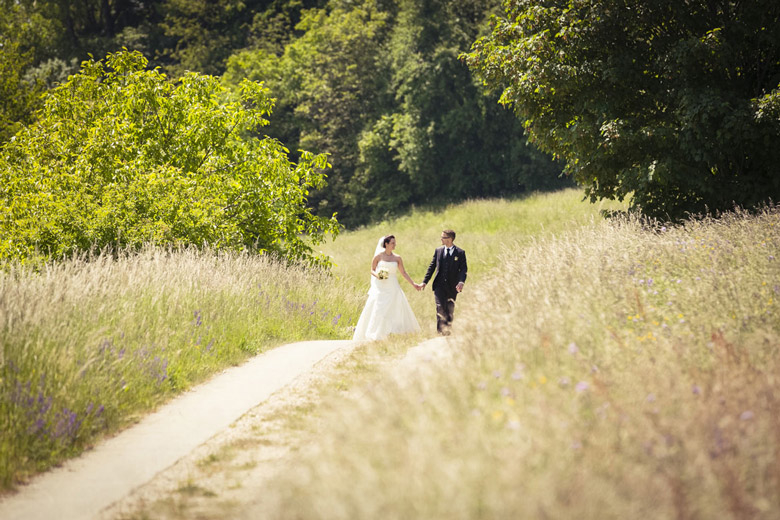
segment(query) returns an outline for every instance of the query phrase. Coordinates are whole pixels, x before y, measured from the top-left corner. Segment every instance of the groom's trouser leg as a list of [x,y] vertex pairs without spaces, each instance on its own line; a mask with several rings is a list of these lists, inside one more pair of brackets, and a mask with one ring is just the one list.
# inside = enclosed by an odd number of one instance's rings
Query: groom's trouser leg
[[437,289],[435,292],[435,297],[437,316],[437,330],[439,333],[446,334],[448,333],[452,323],[454,315],[455,301],[455,297],[450,297],[445,290]]

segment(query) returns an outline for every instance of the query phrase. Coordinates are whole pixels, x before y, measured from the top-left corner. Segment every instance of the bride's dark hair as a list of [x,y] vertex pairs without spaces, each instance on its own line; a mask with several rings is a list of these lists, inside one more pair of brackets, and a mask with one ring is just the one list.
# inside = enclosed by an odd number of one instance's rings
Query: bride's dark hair
[[385,247],[391,240],[395,238],[394,235],[388,235],[383,239],[382,246]]

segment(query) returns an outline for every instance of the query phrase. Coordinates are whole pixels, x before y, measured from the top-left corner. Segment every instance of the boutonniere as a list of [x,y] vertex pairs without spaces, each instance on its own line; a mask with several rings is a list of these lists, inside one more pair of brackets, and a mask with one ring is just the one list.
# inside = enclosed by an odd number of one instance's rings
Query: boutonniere
[[457,257],[456,255],[454,258],[454,261],[458,261],[459,259],[458,255]]

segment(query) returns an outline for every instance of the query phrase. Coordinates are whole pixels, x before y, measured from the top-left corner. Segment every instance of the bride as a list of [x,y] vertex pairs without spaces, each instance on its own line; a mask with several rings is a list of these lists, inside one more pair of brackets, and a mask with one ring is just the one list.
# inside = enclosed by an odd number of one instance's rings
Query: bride
[[382,340],[392,333],[406,333],[419,331],[420,327],[404,293],[401,288],[397,276],[398,272],[419,291],[422,287],[415,283],[405,271],[401,257],[393,252],[397,242],[392,234],[379,239],[371,267],[371,284],[368,294],[368,298],[357,324],[354,335],[352,340]]

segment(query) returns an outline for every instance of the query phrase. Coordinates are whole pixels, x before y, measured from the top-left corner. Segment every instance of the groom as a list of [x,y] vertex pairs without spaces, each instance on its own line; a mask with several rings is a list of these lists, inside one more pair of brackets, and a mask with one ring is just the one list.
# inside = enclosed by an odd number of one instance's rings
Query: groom
[[448,229],[441,232],[441,240],[442,246],[436,249],[421,286],[423,290],[436,270],[437,272],[433,284],[437,313],[437,329],[440,334],[449,335],[454,313],[455,301],[458,293],[462,291],[467,275],[467,265],[465,251],[453,244],[456,235],[455,231]]

